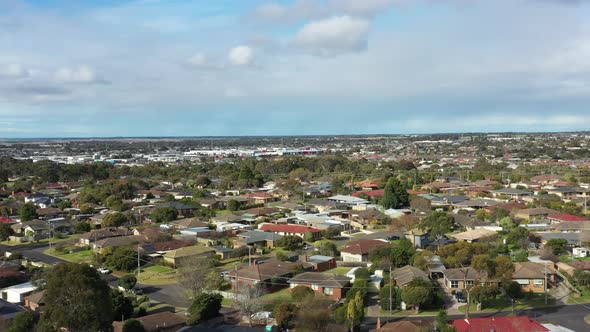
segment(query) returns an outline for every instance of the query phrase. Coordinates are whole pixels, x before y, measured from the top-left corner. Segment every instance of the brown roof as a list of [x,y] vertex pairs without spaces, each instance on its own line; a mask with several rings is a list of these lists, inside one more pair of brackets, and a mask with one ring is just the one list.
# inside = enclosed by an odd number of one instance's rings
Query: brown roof
[[45,292],[45,290],[43,290],[38,292],[32,293],[32,294],[25,297],[25,301],[36,304],[42,304]]
[[58,208],[38,208],[40,209],[36,209],[36,213],[41,216],[45,215],[49,215],[58,214],[62,213],[62,210]]
[[[464,279],[469,280],[484,279],[487,277],[485,273],[479,273],[476,269],[472,268],[451,268],[444,271],[445,278],[449,280],[462,280]],[[467,272],[467,275],[464,274]]]
[[146,331],[155,331],[163,327],[180,326],[184,326],[186,322],[186,319],[180,316],[170,312],[165,311],[158,313],[144,316],[138,318],[142,323]]
[[340,288],[345,288],[350,282],[352,279],[344,276],[339,276],[327,273],[311,272],[306,272],[298,275],[288,281],[288,283],[297,284],[306,284],[317,285],[321,287]]
[[[545,264],[536,263],[532,262],[515,262],[514,265],[515,270],[512,276],[513,279],[541,279],[545,277]],[[547,264],[547,274],[555,274],[554,268],[551,264]]]
[[351,242],[343,249],[340,251],[351,254],[363,255],[367,254],[374,248],[381,245],[385,245],[389,243],[379,240],[365,239],[361,239],[356,241]]
[[404,286],[412,281],[416,279],[423,279],[428,281],[428,275],[423,271],[415,267],[408,265],[394,270],[393,271],[392,276],[396,282],[396,286]]
[[427,321],[399,321],[397,322],[389,322],[385,324],[379,329],[371,329],[370,332],[419,332],[429,328],[432,326],[432,323]]
[[244,267],[236,271],[232,271],[231,275],[235,277],[236,275],[240,278],[261,281],[267,280],[275,276],[285,276],[294,273],[298,268],[308,269],[312,267],[313,265],[309,263],[295,262],[297,263],[289,262],[285,262],[274,260],[269,260],[269,261],[259,264]]

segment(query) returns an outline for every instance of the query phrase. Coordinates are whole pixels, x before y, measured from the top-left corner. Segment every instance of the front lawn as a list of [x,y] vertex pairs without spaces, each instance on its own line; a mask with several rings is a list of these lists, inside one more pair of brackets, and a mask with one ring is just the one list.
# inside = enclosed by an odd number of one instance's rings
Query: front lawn
[[2,244],[10,246],[14,246],[19,245],[25,246],[40,245],[40,244],[49,245],[51,241],[52,246],[53,245],[59,244],[68,241],[72,241],[72,242],[76,241],[80,238],[81,234],[74,234],[72,235],[64,236],[61,238],[57,239],[53,238],[49,239],[43,239],[38,241],[28,242],[22,242],[24,243],[10,241],[8,240],[0,242]]
[[163,266],[157,265],[153,265],[142,269],[140,276],[140,283],[150,285],[157,285],[177,283],[178,275],[175,269]]
[[262,305],[267,310],[273,311],[275,305],[283,302],[287,302],[292,303],[293,301],[292,296],[291,298],[290,288],[286,288],[279,291],[272,293],[266,294],[257,299],[256,302]]
[[[509,300],[502,296],[499,296],[494,299],[486,300],[482,303],[482,310],[478,312],[476,303],[472,303],[470,306],[470,313],[506,311],[512,310],[512,304]],[[515,302],[514,307],[515,310],[553,306],[556,302],[554,298],[550,296],[548,296],[547,304],[545,304],[545,298],[543,294],[533,294]],[[466,308],[466,304],[458,308],[461,312],[465,312]]]
[[353,268],[349,267],[336,267],[336,268],[329,270],[325,271],[326,273],[330,273],[334,275],[343,276],[345,276],[347,272],[348,272]]
[[58,253],[53,247],[52,249],[48,249],[44,251],[44,253],[53,256],[72,262],[77,263],[81,263],[83,262],[88,263],[92,262],[95,254],[93,250],[89,249],[79,251],[70,253],[69,252],[68,248],[66,248],[66,251]]

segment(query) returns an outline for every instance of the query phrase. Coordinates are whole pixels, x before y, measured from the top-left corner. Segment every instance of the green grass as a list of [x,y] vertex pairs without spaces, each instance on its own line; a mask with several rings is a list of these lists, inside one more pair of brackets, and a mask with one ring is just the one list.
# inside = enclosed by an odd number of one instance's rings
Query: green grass
[[274,305],[282,302],[291,302],[293,301],[291,296],[290,289],[291,288],[286,288],[277,292],[266,294],[256,300],[260,303],[263,304],[270,304]]
[[93,258],[95,254],[93,250],[89,249],[71,253],[60,254],[55,252],[55,249],[48,249],[43,252],[52,256],[54,256],[71,262],[78,263],[85,262],[89,263],[93,261]]
[[[477,304],[473,302],[470,306],[470,313],[484,312],[488,312],[507,311],[512,310],[512,304],[508,301],[501,297],[497,297],[497,298],[489,300],[484,301],[482,305],[482,310],[480,311],[477,310]],[[545,304],[545,298],[543,294],[534,294],[526,298],[517,301],[514,305],[514,309],[517,310],[533,308],[537,308],[555,305],[556,300],[549,295],[547,304]],[[465,312],[466,308],[466,304],[458,308],[460,312]]]
[[155,285],[169,284],[176,283],[178,278],[178,275],[175,269],[158,265],[154,265],[149,267],[143,268],[140,276],[140,281],[142,284]]
[[576,297],[573,292],[570,294],[568,298],[567,303],[572,304],[586,303],[590,303],[590,288],[586,287],[583,287],[581,291],[582,295],[580,297]]
[[349,267],[337,267],[335,268],[324,272],[329,273],[336,275],[343,276],[345,276],[347,272],[348,272],[353,268]]
[[573,260],[571,255],[562,255],[560,256],[559,257],[559,261],[565,263],[569,263],[575,260],[590,260],[590,257],[588,257],[574,258]]
[[[241,263],[240,262],[241,258],[229,258],[231,259],[222,260],[218,263],[221,264],[217,266],[216,269],[220,271],[232,269],[237,265]],[[246,260],[247,262],[247,258],[246,256]]]
[[222,306],[229,307],[231,307],[233,303],[232,304],[232,299],[224,297],[222,300]]

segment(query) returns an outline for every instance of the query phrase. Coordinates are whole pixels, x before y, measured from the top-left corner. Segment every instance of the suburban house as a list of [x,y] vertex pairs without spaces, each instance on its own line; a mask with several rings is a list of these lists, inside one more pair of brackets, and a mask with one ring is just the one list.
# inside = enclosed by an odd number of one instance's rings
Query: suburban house
[[519,316],[515,317],[496,317],[474,318],[459,319],[452,321],[451,325],[459,332],[477,332],[486,331],[509,332],[548,332],[550,330],[536,321],[526,316]]
[[82,246],[89,246],[90,244],[103,239],[113,237],[123,236],[132,234],[127,229],[119,228],[103,228],[105,229],[93,230],[82,235],[78,240],[78,244]]
[[533,208],[518,210],[513,211],[514,217],[518,219],[528,220],[531,222],[537,221],[545,219],[550,215],[559,214],[559,212],[555,210],[550,209],[541,207],[542,208]]
[[139,244],[144,238],[140,236],[134,235],[128,235],[126,236],[111,237],[96,241],[91,244],[92,248],[95,252],[101,253],[105,248],[110,248],[117,249],[115,248],[130,246],[135,244]]
[[55,218],[62,217],[65,215],[63,211],[61,209],[57,208],[38,208],[36,211],[37,214],[39,219],[45,220]]
[[565,213],[562,213],[558,214],[552,214],[547,216],[547,218],[551,224],[556,224],[564,222],[572,222],[589,221],[587,218],[574,215]]
[[427,246],[430,242],[428,238],[428,232],[420,229],[421,228],[414,228],[404,233],[405,237],[410,240],[414,247],[418,248],[422,248]]
[[472,242],[477,242],[489,239],[496,237],[497,233],[494,231],[482,228],[479,228],[474,230],[467,230],[467,231],[451,235],[454,238],[458,241],[462,241],[471,243]]
[[[230,272],[230,276],[233,282],[238,282],[238,284],[245,285],[252,287],[259,283],[268,283],[266,288],[273,289],[279,289],[287,285],[286,281],[294,276],[298,272],[304,272],[312,269],[312,265],[308,263],[298,262],[284,262],[276,260],[270,260],[259,264],[255,264],[238,269]],[[272,279],[276,279],[277,282],[272,282]]]
[[379,327],[378,325],[376,329],[371,329],[370,332],[417,332],[430,331],[432,328],[432,322],[425,320],[411,320],[413,321],[408,321],[386,322],[383,326]]
[[16,285],[1,289],[0,294],[2,299],[8,302],[16,304],[23,304],[25,296],[32,294],[38,287],[29,282],[25,283]]
[[395,286],[402,288],[407,285],[412,281],[416,279],[421,279],[429,281],[428,275],[423,271],[415,267],[409,265],[393,270],[391,277],[395,280]]
[[243,246],[252,246],[260,248],[264,247],[273,248],[275,242],[283,237],[282,235],[279,235],[272,232],[265,232],[256,230],[239,233],[237,236],[238,238],[235,243],[236,247]]
[[207,227],[210,225],[206,222],[198,219],[192,218],[185,218],[183,219],[175,220],[168,223],[173,227],[177,229],[193,228],[198,227]]
[[543,264],[531,262],[515,262],[514,265],[515,270],[512,276],[512,280],[520,284],[524,292],[544,293],[547,288],[545,286],[545,273],[547,273],[547,279],[549,284],[555,282],[556,278],[556,273],[553,264]]
[[[145,332],[175,332],[177,331],[186,325],[186,318],[171,312],[167,311],[157,313],[148,315],[136,318],[142,323]],[[113,324],[113,332],[122,332],[123,328],[124,322],[115,321]]]
[[34,312],[42,312],[43,308],[44,304],[45,306],[44,300],[45,290],[41,290],[43,291],[36,292],[24,297],[24,306],[28,308]]
[[381,240],[361,239],[356,241],[350,242],[345,248],[341,250],[341,257],[344,262],[355,262],[360,263],[368,261],[369,252],[378,246],[385,245],[389,243]]
[[572,249],[572,256],[576,258],[580,258],[587,257],[590,255],[590,250],[587,248],[581,247],[577,247]]
[[316,294],[323,294],[335,300],[339,300],[345,297],[347,291],[350,286],[350,278],[344,276],[340,276],[327,273],[311,272],[305,272],[294,277],[288,280],[291,289],[297,286],[303,286],[311,288]]
[[241,196],[245,198],[252,204],[257,204],[263,205],[274,201],[275,197],[272,195],[268,193],[264,192],[251,192],[253,193],[248,193],[244,195]]
[[293,236],[298,236],[304,239],[306,235],[309,231],[313,236],[314,240],[321,239],[321,230],[316,228],[303,225],[285,224],[273,224],[265,223],[260,225],[259,229],[262,231],[269,232],[284,236],[292,235]]
[[336,260],[334,257],[319,255],[314,255],[309,257],[306,255],[304,255],[301,261],[311,264],[314,272],[321,272],[332,269],[337,267]]
[[25,222],[10,225],[15,234],[13,235],[17,237],[23,238],[24,241],[30,241],[44,239],[50,237],[50,230],[49,225],[47,221],[37,220],[33,220]]
[[196,257],[211,257],[215,254],[215,250],[211,248],[200,245],[195,245],[193,246],[184,247],[167,252],[163,257],[164,261],[170,263],[176,267],[182,265],[184,262]]
[[175,202],[169,202],[161,203],[157,205],[157,208],[165,208],[167,207],[172,208],[176,210],[178,215],[181,216],[188,217],[192,217],[193,213],[196,209],[196,208],[190,205],[184,204],[183,203],[174,201]]
[[387,216],[383,213],[375,209],[368,209],[366,210],[355,210],[347,211],[342,214],[342,218],[345,218],[351,222],[351,226],[357,229],[365,229],[373,223],[382,224]]
[[468,267],[466,268],[450,268],[444,270],[444,284],[447,289],[464,289],[468,286],[472,286],[476,281],[483,281],[487,278],[487,274],[481,273],[473,268]]
[[368,204],[370,202],[366,200],[361,198],[347,195],[336,195],[326,198],[330,201],[331,201],[349,206],[362,205]]
[[522,190],[513,188],[504,188],[497,190],[491,191],[493,197],[498,198],[508,198],[514,200],[520,200],[527,196],[531,196],[531,192],[529,191]]

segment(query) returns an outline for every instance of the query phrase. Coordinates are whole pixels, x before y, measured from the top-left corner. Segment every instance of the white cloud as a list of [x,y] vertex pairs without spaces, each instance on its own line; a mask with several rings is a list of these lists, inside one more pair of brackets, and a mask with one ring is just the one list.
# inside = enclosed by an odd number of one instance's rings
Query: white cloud
[[249,65],[253,62],[254,58],[254,51],[251,47],[243,45],[235,47],[230,50],[228,55],[228,59],[231,64],[237,66],[242,66]]
[[22,65],[15,63],[11,63],[13,64],[1,65],[0,66],[0,77],[21,78],[26,77],[31,75],[31,71],[27,69],[25,69]]
[[58,81],[66,83],[89,83],[98,82],[97,77],[95,72],[92,68],[85,66],[81,66],[76,68],[68,68],[66,67],[58,69],[55,74],[55,77]]
[[293,44],[297,47],[317,55],[330,56],[345,53],[357,52],[366,49],[368,35],[370,28],[370,23],[367,19],[355,18],[348,16],[338,16],[308,23],[298,32],[294,39]]
[[189,64],[196,67],[204,67],[208,65],[208,61],[207,56],[203,53],[196,53],[188,59]]

